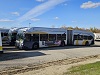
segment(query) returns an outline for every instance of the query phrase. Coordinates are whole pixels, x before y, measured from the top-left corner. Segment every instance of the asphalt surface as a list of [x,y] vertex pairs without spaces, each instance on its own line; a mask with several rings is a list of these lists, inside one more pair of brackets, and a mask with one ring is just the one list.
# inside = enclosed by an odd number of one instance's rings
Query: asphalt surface
[[60,60],[65,59],[69,59],[78,58],[94,55],[99,55],[100,53],[100,41],[96,41],[98,42],[95,42],[95,45],[89,46],[88,47],[84,46],[73,46],[57,47],[47,48],[43,48],[36,50],[26,50],[28,51],[23,50],[19,50],[17,49],[13,46],[6,46],[2,47],[4,48],[4,54],[1,54],[0,57],[0,70],[5,69],[7,67],[20,66],[24,66],[30,64],[40,64],[48,62]]

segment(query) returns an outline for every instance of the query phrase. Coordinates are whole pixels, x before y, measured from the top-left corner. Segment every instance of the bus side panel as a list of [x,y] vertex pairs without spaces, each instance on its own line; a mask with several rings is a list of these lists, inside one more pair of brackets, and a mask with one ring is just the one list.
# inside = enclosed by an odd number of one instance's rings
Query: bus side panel
[[45,41],[39,41],[39,47],[47,47],[49,46],[45,46]]

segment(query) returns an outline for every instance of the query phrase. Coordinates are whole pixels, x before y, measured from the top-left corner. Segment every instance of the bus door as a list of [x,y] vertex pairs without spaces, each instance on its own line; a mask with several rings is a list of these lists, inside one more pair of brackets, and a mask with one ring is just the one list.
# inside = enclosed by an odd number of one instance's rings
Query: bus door
[[73,39],[72,41],[73,37],[72,39],[73,33],[72,35],[72,30],[67,30],[67,45],[73,45]]
[[32,38],[32,42],[33,41],[37,43],[39,43],[39,34],[33,34]]
[[39,34],[25,34],[25,39],[24,43],[25,47],[30,48],[28,49],[32,49],[34,43],[35,44],[39,44]]
[[46,47],[47,46],[46,43],[48,40],[48,34],[40,34],[40,36],[39,47]]

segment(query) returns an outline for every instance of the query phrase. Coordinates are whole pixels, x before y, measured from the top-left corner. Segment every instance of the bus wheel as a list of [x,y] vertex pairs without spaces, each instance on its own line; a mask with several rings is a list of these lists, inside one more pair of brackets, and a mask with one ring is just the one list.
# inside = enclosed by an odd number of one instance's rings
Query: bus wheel
[[3,54],[3,51],[0,51],[0,54]]
[[65,47],[65,42],[63,40],[61,43],[62,48],[64,45]]
[[85,44],[85,46],[89,46],[89,42],[87,41]]
[[94,39],[91,43],[92,46],[94,43]]
[[39,47],[40,46],[36,43],[37,44],[33,44],[32,49],[38,49]]

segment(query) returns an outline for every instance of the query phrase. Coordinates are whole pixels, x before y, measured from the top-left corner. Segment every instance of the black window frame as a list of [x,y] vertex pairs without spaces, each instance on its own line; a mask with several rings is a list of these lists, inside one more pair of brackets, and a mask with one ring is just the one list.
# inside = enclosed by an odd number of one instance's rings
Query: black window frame
[[74,40],[77,40],[78,39],[78,35],[74,35]]
[[77,41],[78,40],[83,40],[83,35],[78,35]]
[[84,35],[83,39],[86,40],[88,40],[88,36],[86,35]]
[[62,35],[61,34],[57,34],[57,36],[56,34],[57,40],[61,40],[62,39]]
[[92,36],[88,36],[88,40],[90,40],[94,38]]
[[62,40],[66,40],[66,34],[62,34],[61,38]]
[[39,34],[32,34],[31,37],[31,41],[39,41]]

